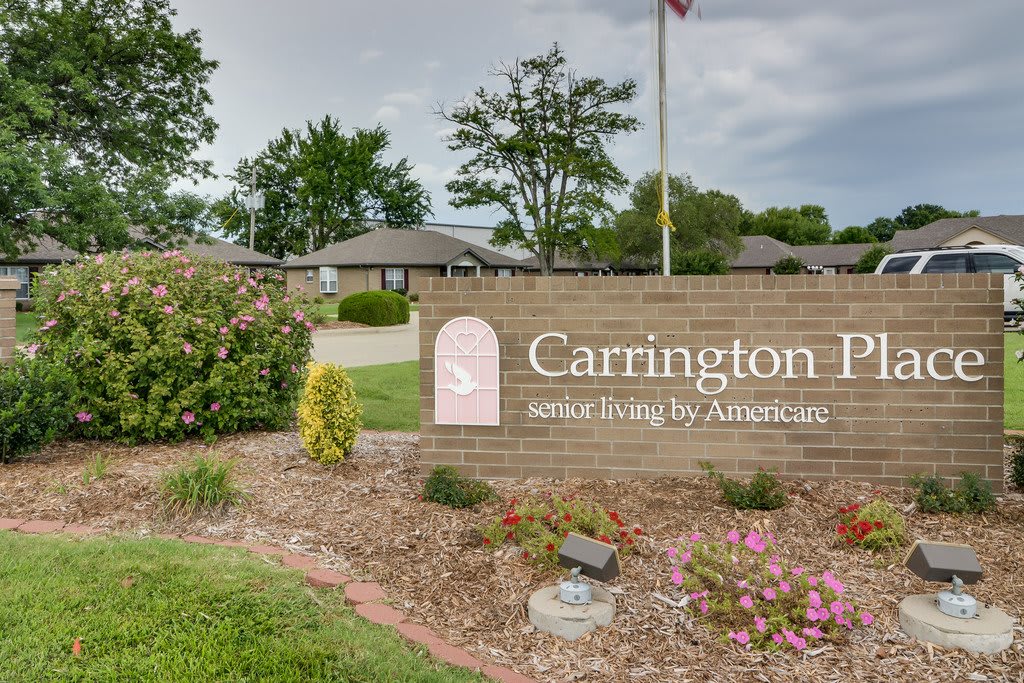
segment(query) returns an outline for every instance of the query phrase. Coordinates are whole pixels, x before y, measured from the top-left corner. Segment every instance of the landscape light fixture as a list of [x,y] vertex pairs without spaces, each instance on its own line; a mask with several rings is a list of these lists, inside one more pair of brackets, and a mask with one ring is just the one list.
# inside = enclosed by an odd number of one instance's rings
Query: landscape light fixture
[[899,606],[899,621],[903,631],[919,640],[944,647],[955,647],[978,653],[997,653],[1013,644],[1013,622],[1004,611],[990,604],[979,604],[977,600],[963,591],[963,585],[977,583],[982,577],[983,571],[974,549],[969,545],[918,540],[913,545],[902,563],[917,576],[927,581],[950,583],[951,587],[938,593],[906,596]]
[[580,579],[581,575],[603,582],[609,582],[621,574],[617,549],[612,545],[571,533],[565,539],[558,553],[559,565],[571,570],[570,579],[560,584],[560,600],[568,604],[590,604],[594,598],[590,584]]

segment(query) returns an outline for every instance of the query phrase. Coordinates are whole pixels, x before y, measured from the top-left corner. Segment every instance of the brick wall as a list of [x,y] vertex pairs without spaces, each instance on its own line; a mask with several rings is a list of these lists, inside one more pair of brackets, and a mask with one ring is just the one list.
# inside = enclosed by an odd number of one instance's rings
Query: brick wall
[[[710,461],[726,473],[750,473],[761,467],[775,467],[784,475],[814,479],[841,478],[899,485],[911,474],[923,472],[952,476],[964,470],[977,472],[1001,488],[1003,401],[1002,276],[957,274],[895,275],[546,278],[422,279],[420,308],[422,461],[425,470],[438,463],[452,463],[469,475],[489,478],[534,476],[624,478],[698,473],[700,461]],[[568,368],[572,347],[691,347],[695,356],[702,347],[731,348],[735,339],[745,347],[807,348],[813,352],[817,378],[797,378],[735,378],[728,366],[728,388],[713,397],[697,392],[695,377],[545,377],[535,372],[527,358],[531,342],[546,331],[568,334],[568,347],[557,340],[538,346],[538,360],[545,368]],[[501,348],[501,427],[433,425],[434,391],[433,352],[436,335],[446,321],[464,315],[481,318],[494,328]],[[672,420],[657,428],[643,421],[592,419],[543,419],[527,414],[530,402],[566,400],[670,403],[709,407],[714,398],[722,404],[825,406],[832,417],[825,423],[699,422],[689,429]],[[857,379],[839,379],[842,369],[840,334],[878,335],[887,332],[891,356],[900,348],[916,348],[925,357],[936,348],[979,349],[986,363],[970,371],[984,377],[979,381],[920,379],[878,379],[879,351],[851,365]],[[943,356],[935,363],[935,371],[947,375],[953,363]],[[625,360],[612,360],[613,371],[622,372]],[[637,372],[644,373],[644,360],[637,360]]]
[[15,341],[15,298],[19,285],[18,281],[13,278],[0,278],[0,363],[8,363],[12,358]]

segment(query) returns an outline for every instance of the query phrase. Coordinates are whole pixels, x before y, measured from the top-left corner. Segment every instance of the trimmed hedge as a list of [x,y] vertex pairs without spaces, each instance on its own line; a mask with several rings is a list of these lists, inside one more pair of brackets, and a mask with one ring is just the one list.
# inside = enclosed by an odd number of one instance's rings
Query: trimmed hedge
[[368,291],[353,294],[347,297],[340,302],[338,310],[338,320],[356,322],[376,327],[396,325],[408,323],[410,319],[410,305],[407,298],[393,291]]

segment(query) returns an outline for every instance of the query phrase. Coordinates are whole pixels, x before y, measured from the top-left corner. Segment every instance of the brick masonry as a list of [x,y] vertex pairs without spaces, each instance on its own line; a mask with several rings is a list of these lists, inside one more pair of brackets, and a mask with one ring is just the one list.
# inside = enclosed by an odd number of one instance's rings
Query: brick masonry
[[[1002,275],[981,274],[797,276],[733,275],[714,277],[434,278],[420,280],[421,440],[423,471],[443,462],[477,478],[550,477],[644,478],[698,473],[700,461],[709,461],[725,473],[748,474],[762,467],[775,467],[785,476],[813,479],[839,478],[900,485],[914,473],[934,473],[949,477],[972,470],[1002,487],[1003,362]],[[727,390],[712,397],[697,392],[695,377],[544,377],[532,369],[527,354],[533,338],[548,331],[568,334],[568,347],[556,341],[538,346],[538,362],[551,369],[568,368],[572,347],[690,347],[694,358],[705,346],[730,350],[735,339],[744,347],[807,348],[814,352],[816,378],[798,378],[733,378],[731,361],[719,369],[729,375]],[[501,427],[435,425],[433,355],[436,336],[445,322],[459,316],[477,316],[495,329],[501,349]],[[592,419],[543,419],[528,416],[529,402],[566,400],[574,401],[625,400],[670,403],[755,405],[825,406],[833,417],[825,424],[709,422],[687,428],[671,421],[657,428],[644,421]],[[970,371],[984,376],[980,381],[922,379],[878,380],[879,352],[852,364],[856,379],[842,379],[841,334],[875,335],[888,332],[891,357],[901,348],[915,348],[925,357],[936,348],[978,349],[986,363]],[[947,375],[953,363],[943,357],[935,368]],[[612,360],[614,371],[622,372],[625,360]],[[637,373],[644,373],[644,360],[636,360]]]
[[0,363],[8,363],[12,361],[16,335],[15,326],[15,298],[19,285],[18,281],[14,278],[0,278]]

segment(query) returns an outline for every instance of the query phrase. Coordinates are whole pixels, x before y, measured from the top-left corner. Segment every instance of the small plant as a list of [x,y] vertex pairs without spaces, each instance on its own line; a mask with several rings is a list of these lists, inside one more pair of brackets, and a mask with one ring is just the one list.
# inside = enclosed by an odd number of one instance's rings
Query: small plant
[[235,484],[232,476],[236,463],[232,460],[222,460],[212,453],[210,456],[197,455],[191,464],[184,464],[174,469],[164,478],[162,486],[165,508],[172,514],[189,517],[200,511],[211,511],[243,502],[247,496],[242,489]]
[[484,547],[493,550],[507,541],[523,548],[522,557],[541,567],[554,568],[558,566],[557,554],[566,536],[573,533],[615,546],[622,555],[628,554],[644,531],[639,527],[629,527],[615,511],[606,509],[595,503],[562,498],[551,495],[543,500],[533,499],[522,501],[513,498],[505,515],[482,530]]
[[682,547],[669,547],[666,552],[671,566],[670,582],[686,595],[686,608],[720,634],[723,641],[736,643],[745,649],[777,651],[792,648],[799,652],[815,641],[836,641],[841,635],[857,626],[869,626],[874,617],[843,597],[845,587],[829,570],[815,576],[802,566],[789,567],[776,551],[777,543],[771,533],[761,534],[751,530],[744,538],[738,530],[731,530],[722,542],[706,542],[699,533],[693,533]]
[[420,296],[418,292],[410,292],[407,296],[411,303],[418,303]]
[[0,463],[7,463],[16,458],[35,452],[62,434],[70,426],[74,414],[71,377],[61,364],[38,359],[17,358],[11,366],[0,365]]
[[475,480],[464,477],[453,467],[438,464],[424,482],[423,493],[424,500],[445,505],[452,508],[466,508],[488,500],[496,499],[496,495],[492,488],[485,482]]
[[332,464],[342,462],[354,446],[362,426],[362,406],[357,402],[353,383],[342,366],[329,363],[321,364],[313,363],[311,367],[298,409],[298,423],[300,437],[311,458],[322,464]]
[[1007,436],[1006,441],[1011,448],[1009,478],[1010,482],[1018,489],[1024,490],[1024,437],[1018,436]]
[[754,474],[749,485],[727,478],[724,474],[717,472],[711,464],[706,462],[701,462],[700,466],[709,476],[717,481],[724,497],[730,504],[739,509],[773,510],[783,507],[786,503],[786,493],[774,470],[766,472],[763,468]]
[[840,540],[848,545],[855,545],[871,551],[877,551],[902,546],[906,539],[905,524],[902,516],[896,508],[883,499],[878,498],[863,506],[856,504],[839,508],[839,522],[834,529]]
[[912,487],[917,489],[914,496],[915,503],[923,512],[932,513],[942,512],[955,514],[968,513],[982,513],[990,510],[996,505],[990,482],[980,479],[975,473],[963,472],[955,489],[947,488],[940,477],[936,475],[914,475],[909,480]]
[[84,469],[82,476],[83,484],[87,486],[93,481],[100,479],[106,474],[108,462],[101,454],[97,453],[93,461]]
[[338,320],[356,322],[375,327],[396,325],[408,323],[410,319],[410,302],[405,296],[394,291],[376,290],[355,293],[346,297],[338,304]]
[[781,257],[772,267],[772,273],[778,275],[793,275],[800,274],[805,264],[802,258],[792,255]]

